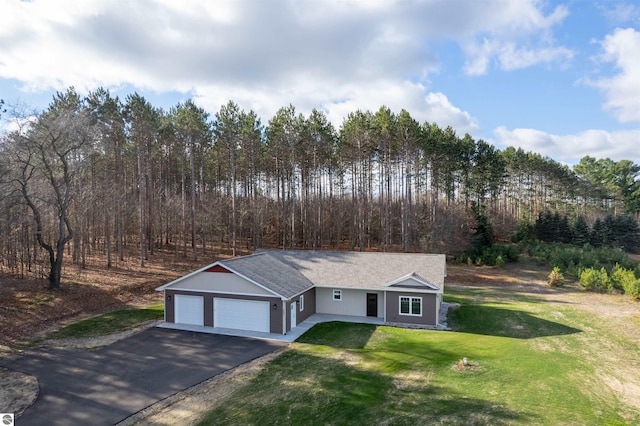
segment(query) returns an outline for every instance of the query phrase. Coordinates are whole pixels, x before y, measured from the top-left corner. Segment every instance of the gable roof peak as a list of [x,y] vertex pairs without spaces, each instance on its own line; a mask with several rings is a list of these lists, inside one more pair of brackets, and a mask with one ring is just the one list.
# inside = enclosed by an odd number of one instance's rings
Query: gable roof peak
[[431,283],[427,280],[415,272],[406,275],[385,284],[385,287],[393,287],[391,286],[405,287],[399,284],[403,283],[407,281],[412,281],[420,285],[428,288],[434,290],[438,290],[439,288]]

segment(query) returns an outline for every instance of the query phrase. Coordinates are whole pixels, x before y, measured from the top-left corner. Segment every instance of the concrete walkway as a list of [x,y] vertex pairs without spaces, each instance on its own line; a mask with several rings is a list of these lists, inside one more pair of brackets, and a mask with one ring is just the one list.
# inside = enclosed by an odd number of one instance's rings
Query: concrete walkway
[[317,323],[334,321],[375,324],[380,325],[384,325],[384,321],[380,318],[366,317],[346,316],[325,314],[314,314],[296,326],[285,335],[271,333],[252,331],[215,327],[208,327],[193,325],[169,323],[163,322],[157,325],[157,327],[213,334],[218,334],[231,336],[246,337],[287,342],[293,342]]
[[[324,322],[336,321],[345,322],[374,324],[377,325],[386,325],[382,318],[338,315],[326,314],[314,314],[288,332],[286,335],[271,333],[241,330],[215,327],[207,327],[194,325],[180,324],[162,322],[156,327],[214,334],[254,338],[287,342],[294,342],[303,334],[316,324]],[[443,325],[436,327],[423,327],[429,329],[448,330],[446,321],[448,311],[451,305],[443,302],[439,314],[439,323]],[[398,324],[386,324],[389,325],[402,326]]]

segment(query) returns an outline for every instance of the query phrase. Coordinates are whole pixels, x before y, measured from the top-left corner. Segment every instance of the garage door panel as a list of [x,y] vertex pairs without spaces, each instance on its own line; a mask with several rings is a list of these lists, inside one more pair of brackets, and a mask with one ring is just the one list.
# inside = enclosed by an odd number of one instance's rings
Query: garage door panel
[[214,327],[227,328],[253,331],[270,332],[270,317],[269,302],[262,301],[222,298],[214,298]]
[[186,324],[204,326],[204,297],[200,296],[186,295],[175,295],[175,323],[180,324]]

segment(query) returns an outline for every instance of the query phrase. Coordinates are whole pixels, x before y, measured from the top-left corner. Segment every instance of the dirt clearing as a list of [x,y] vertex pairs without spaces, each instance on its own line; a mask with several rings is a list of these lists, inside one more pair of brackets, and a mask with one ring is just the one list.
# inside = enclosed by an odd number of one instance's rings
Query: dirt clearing
[[217,258],[201,256],[198,262],[180,257],[176,259],[174,251],[156,251],[143,268],[139,266],[139,260],[133,258],[128,261],[119,262],[117,267],[106,268],[102,259],[90,259],[85,270],[75,265],[68,265],[64,270],[62,286],[56,293],[47,289],[48,282],[43,278],[20,278],[0,272],[0,331],[0,356],[11,347],[15,347],[54,330],[69,321],[128,307],[138,307],[162,303],[162,298],[155,288],[195,269],[217,260]]

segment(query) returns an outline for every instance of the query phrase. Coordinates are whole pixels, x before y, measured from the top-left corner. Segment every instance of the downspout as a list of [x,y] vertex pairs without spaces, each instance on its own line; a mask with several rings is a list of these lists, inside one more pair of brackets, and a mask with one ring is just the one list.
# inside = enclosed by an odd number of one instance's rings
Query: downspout
[[[166,324],[167,321],[166,317],[167,313],[167,297],[166,290],[163,290],[162,292],[164,300],[163,319]],[[174,307],[174,311],[175,313],[175,309]],[[174,313],[174,317],[175,319],[175,315]]]
[[386,325],[387,321],[386,318],[387,316],[387,305],[386,300],[387,296],[387,292],[385,289],[383,292],[383,320]]
[[287,330],[286,329],[286,302],[283,298],[282,303],[282,334],[285,335],[286,335]]

